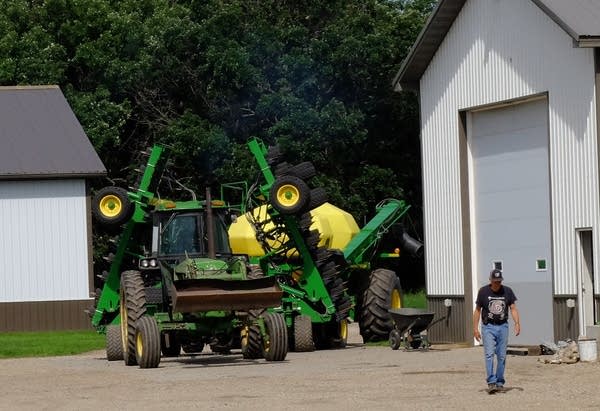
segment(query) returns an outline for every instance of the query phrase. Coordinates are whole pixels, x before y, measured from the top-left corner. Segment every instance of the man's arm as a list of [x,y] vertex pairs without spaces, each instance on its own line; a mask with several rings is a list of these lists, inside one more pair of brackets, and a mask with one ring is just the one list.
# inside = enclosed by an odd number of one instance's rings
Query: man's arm
[[481,312],[481,306],[480,308],[477,304],[473,314],[473,333],[475,338],[478,342],[481,341],[481,335],[479,329],[479,323]]
[[515,334],[517,337],[520,333],[520,319],[518,310],[516,306],[516,303],[514,303],[510,305],[511,314],[514,321]]

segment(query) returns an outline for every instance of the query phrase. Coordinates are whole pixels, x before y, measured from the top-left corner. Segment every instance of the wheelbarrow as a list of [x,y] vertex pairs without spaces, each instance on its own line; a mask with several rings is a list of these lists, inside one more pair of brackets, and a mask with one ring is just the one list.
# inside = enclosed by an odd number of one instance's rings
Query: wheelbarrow
[[390,347],[395,351],[402,345],[406,350],[421,349],[428,349],[430,345],[427,336],[427,329],[430,325],[434,317],[434,313],[426,310],[414,308],[402,308],[398,309],[388,309],[394,323],[394,327],[390,333],[389,338]]

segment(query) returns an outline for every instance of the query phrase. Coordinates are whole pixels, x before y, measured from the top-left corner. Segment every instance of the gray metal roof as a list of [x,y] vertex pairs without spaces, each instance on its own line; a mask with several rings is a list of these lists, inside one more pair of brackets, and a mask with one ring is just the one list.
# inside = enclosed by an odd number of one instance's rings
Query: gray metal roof
[[0,87],[0,179],[91,177],[106,174],[106,170],[58,86],[18,86],[16,87]]
[[[401,66],[393,82],[395,89],[418,89],[420,79],[467,0],[439,0],[425,25]],[[573,38],[575,45],[579,47],[600,47],[600,0],[531,0]]]

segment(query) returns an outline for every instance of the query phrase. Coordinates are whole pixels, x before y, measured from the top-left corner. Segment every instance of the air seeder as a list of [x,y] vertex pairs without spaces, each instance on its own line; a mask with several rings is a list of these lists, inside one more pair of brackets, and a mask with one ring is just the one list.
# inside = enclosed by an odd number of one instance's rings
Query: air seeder
[[[271,310],[284,315],[290,338],[290,346],[297,351],[309,351],[315,348],[342,347],[346,344],[349,319],[358,321],[363,341],[386,340],[394,325],[388,309],[402,308],[402,291],[397,273],[378,265],[384,258],[398,258],[401,249],[415,255],[422,255],[422,244],[408,235],[398,224],[410,207],[402,200],[389,199],[378,204],[375,217],[360,230],[350,214],[328,203],[326,191],[320,187],[310,188],[309,183],[315,174],[314,166],[308,162],[293,165],[281,161],[278,147],[268,147],[258,139],[251,139],[248,145],[262,173],[249,196],[256,206],[232,223],[228,231],[234,252],[248,255],[253,263],[259,265],[267,277],[276,277],[283,291],[281,305]],[[384,235],[396,228],[398,248],[388,253],[380,252],[379,245]]]

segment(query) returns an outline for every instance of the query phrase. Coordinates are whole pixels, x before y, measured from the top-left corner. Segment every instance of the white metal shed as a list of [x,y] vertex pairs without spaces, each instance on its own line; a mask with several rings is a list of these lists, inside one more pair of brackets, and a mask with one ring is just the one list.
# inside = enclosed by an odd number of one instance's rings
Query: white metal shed
[[89,195],[86,182],[87,178],[104,175],[106,171],[59,88],[55,86],[32,87],[0,87],[0,185],[0,331],[29,330],[78,329],[89,328],[89,319],[83,311],[93,304],[93,287],[91,230]]
[[433,340],[468,341],[472,338],[471,316],[474,298],[478,288],[486,283],[489,270],[500,265],[504,271],[506,282],[517,293],[523,325],[522,335],[510,341],[522,344],[533,344],[567,338],[575,338],[598,320],[598,262],[595,250],[599,243],[598,96],[600,57],[600,2],[589,0],[440,0],[395,78],[395,88],[417,90],[420,101],[426,259],[426,282],[429,306],[446,319],[432,327],[431,336]]

